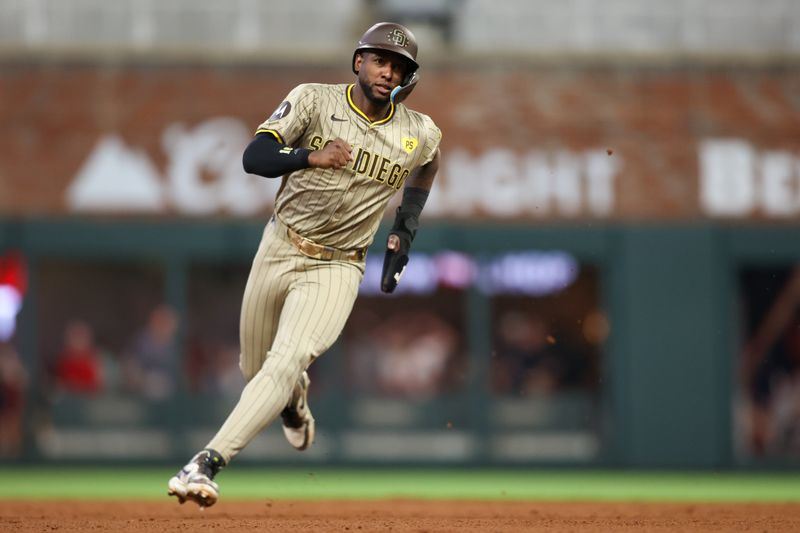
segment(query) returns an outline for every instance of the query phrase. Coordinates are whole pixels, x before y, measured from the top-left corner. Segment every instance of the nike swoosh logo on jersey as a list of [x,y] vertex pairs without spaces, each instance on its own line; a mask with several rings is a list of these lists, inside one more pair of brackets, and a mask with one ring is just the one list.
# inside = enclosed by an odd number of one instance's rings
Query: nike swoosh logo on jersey
[[334,115],[336,114],[332,114],[330,118],[334,121],[347,121],[347,119],[343,118],[339,118]]

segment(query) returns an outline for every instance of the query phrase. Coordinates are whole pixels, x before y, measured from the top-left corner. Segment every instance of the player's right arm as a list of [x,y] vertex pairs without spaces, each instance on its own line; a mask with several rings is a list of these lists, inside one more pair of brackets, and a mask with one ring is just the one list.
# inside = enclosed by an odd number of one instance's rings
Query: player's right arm
[[331,168],[336,169],[344,167],[352,158],[352,148],[343,140],[338,138],[319,150],[312,150],[304,148],[294,148],[279,142],[271,133],[260,133],[250,142],[243,155],[243,167],[246,172],[266,177],[278,177],[302,169],[311,167],[324,169]]
[[272,115],[259,126],[256,132],[256,136],[247,147],[243,155],[243,165],[246,172],[267,177],[276,177],[309,167],[324,168],[341,168],[351,160],[351,148],[342,139],[337,139],[320,150],[314,151],[298,145],[317,112],[319,91],[319,86],[312,84],[301,84],[293,89],[275,110]]

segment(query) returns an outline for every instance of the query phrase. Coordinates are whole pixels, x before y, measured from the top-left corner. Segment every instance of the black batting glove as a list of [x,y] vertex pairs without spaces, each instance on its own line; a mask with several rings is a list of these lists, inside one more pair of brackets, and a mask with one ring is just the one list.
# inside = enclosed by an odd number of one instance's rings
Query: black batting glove
[[387,249],[385,254],[381,279],[381,290],[385,293],[392,293],[398,284],[409,259],[408,256],[411,244],[416,233],[418,223],[415,216],[407,216],[398,208],[396,220],[389,234],[397,236],[399,244],[396,249]]

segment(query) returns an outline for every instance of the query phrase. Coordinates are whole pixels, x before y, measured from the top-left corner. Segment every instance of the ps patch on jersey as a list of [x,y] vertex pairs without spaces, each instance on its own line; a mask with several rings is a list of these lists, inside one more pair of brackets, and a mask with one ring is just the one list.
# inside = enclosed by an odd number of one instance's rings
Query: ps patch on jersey
[[403,148],[409,155],[414,151],[418,144],[418,138],[404,137],[401,139]]
[[277,120],[282,118],[288,115],[291,110],[291,105],[289,101],[283,101],[278,107],[270,117],[268,120]]

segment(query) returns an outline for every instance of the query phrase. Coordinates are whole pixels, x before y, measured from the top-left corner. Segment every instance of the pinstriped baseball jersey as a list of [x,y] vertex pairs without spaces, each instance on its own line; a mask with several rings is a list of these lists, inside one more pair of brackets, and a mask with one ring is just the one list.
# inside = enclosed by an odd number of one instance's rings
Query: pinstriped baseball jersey
[[293,89],[269,119],[259,126],[257,133],[268,132],[281,142],[295,148],[320,149],[337,137],[344,139],[352,148],[353,160],[341,169],[327,169],[309,168],[296,171],[284,177],[275,203],[275,212],[284,223],[303,236],[318,243],[345,250],[365,247],[371,243],[389,200],[404,184],[406,179],[413,170],[430,162],[436,154],[442,133],[429,116],[408,109],[404,104],[391,105],[387,117],[373,122],[356,106],[351,95],[354,85],[302,84]]

